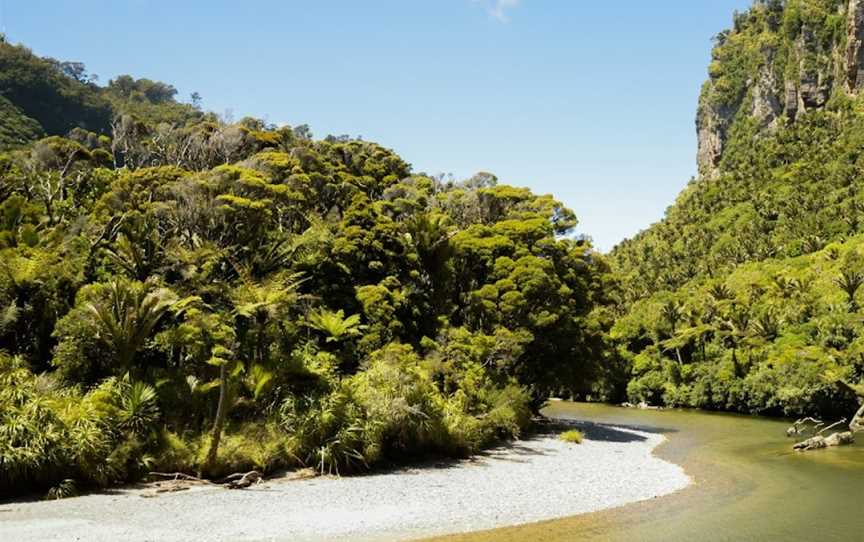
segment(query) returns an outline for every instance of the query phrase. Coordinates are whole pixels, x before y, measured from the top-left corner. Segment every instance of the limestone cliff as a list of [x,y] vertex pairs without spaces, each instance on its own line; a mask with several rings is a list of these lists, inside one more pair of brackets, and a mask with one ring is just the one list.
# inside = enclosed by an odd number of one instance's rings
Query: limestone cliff
[[700,177],[713,177],[722,170],[722,161],[729,132],[739,122],[756,123],[760,130],[771,130],[781,123],[793,122],[803,112],[825,107],[833,97],[839,94],[856,94],[864,88],[864,0],[756,0],[751,10],[735,15],[733,28],[716,35],[709,76],[701,94],[696,123],[698,136],[698,161]]

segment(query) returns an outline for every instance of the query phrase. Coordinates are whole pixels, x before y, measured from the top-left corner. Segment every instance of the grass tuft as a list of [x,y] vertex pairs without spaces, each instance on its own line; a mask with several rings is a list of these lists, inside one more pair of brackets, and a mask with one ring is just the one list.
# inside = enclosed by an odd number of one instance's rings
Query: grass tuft
[[584,437],[583,433],[577,430],[569,430],[562,433],[559,437],[562,441],[575,444],[581,444]]

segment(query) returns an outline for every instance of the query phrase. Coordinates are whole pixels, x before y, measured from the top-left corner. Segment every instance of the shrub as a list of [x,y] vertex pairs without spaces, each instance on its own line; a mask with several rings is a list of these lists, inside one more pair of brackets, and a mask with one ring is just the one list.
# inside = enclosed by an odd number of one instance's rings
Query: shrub
[[[375,352],[368,358],[366,370],[342,380],[335,388],[285,400],[280,410],[281,427],[289,434],[294,449],[303,463],[313,466],[323,473],[343,473],[367,468],[384,461],[394,461],[436,452],[454,456],[464,456],[500,439],[518,437],[531,420],[530,395],[515,383],[499,389],[487,378],[457,378],[459,382],[473,384],[448,396],[437,386],[428,362],[420,357],[411,346],[393,343]],[[484,399],[478,404],[477,396]]]
[[577,430],[569,430],[560,434],[559,439],[567,443],[580,444],[582,443],[584,437],[583,433]]
[[[136,478],[146,471],[148,461],[149,435],[143,427],[153,425],[157,415],[148,386],[109,378],[85,395],[73,389],[58,389],[51,380],[34,376],[21,359],[0,354],[0,490],[21,486],[41,487],[56,486],[61,494],[66,480],[83,485],[100,486]],[[130,401],[131,394],[137,394],[135,406]]]
[[[266,473],[298,463],[293,455],[290,441],[277,425],[268,423],[247,423],[226,431],[220,442],[219,453],[215,462],[208,466],[208,470],[205,474],[216,478],[239,472],[257,470]],[[173,454],[183,461],[188,460],[187,451],[193,448],[197,450],[196,465],[204,464],[209,446],[210,434],[202,434],[192,445],[176,446]]]

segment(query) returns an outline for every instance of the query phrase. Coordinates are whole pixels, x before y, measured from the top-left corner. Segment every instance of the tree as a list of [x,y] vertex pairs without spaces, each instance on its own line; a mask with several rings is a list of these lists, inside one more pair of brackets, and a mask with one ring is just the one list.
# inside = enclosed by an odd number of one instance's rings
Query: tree
[[849,312],[858,312],[858,305],[855,298],[856,293],[864,283],[864,273],[857,269],[847,268],[843,268],[838,277],[834,279],[835,284],[844,291],[848,300]]
[[207,328],[205,332],[210,354],[207,364],[218,367],[219,371],[218,380],[218,392],[217,408],[212,426],[209,446],[204,462],[199,468],[200,472],[207,473],[212,469],[217,459],[220,442],[233,399],[233,380],[242,369],[242,365],[236,357],[232,348],[235,335],[233,328],[220,320],[219,316],[205,317],[205,321],[211,320],[214,325]]
[[313,312],[308,315],[308,326],[325,334],[327,343],[342,341],[346,339],[360,335],[365,326],[360,324],[360,315],[356,314],[345,317],[343,309],[335,312],[324,309],[320,309]]
[[[301,297],[298,292],[302,277],[294,274],[266,284],[258,284],[247,280],[232,293],[234,326],[230,326],[223,321],[215,326],[215,330],[208,331],[211,357],[207,360],[208,364],[219,368],[218,386],[219,395],[206,459],[200,468],[201,472],[209,472],[217,460],[221,436],[232,406],[235,383],[244,369],[252,370],[256,366],[266,365],[269,361],[267,354],[269,347],[268,325],[275,321],[280,333],[284,334],[280,320],[285,314]],[[232,346],[236,339],[236,349]]]
[[168,289],[154,289],[148,285],[116,280],[107,285],[106,297],[100,302],[87,304],[87,308],[95,318],[99,338],[112,348],[116,356],[116,360],[123,373],[139,372],[134,365],[135,356],[152,334],[160,320],[169,310],[176,298]]
[[67,202],[70,195],[83,180],[87,172],[79,166],[91,158],[91,154],[82,146],[76,142],[56,137],[50,137],[35,143],[20,167],[30,179],[32,186],[28,191],[44,205],[49,225],[55,225],[61,217],[58,207]]

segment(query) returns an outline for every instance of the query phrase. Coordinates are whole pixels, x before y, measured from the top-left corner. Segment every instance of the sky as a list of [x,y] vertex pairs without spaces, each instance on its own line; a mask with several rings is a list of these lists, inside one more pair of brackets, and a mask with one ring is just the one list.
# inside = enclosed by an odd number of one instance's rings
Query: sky
[[731,24],[733,11],[746,9],[752,0],[365,0],[256,0],[0,0],[0,29],[12,43],[21,42],[40,55],[82,62],[104,82],[124,73],[174,84],[181,100],[198,91],[206,109],[238,119],[248,115],[279,124],[309,124],[316,137],[346,134],[377,142],[398,152],[417,172],[451,174],[460,180],[482,170],[496,174],[500,183],[529,187],[537,193],[552,193],[579,216],[578,232],[590,236],[602,251],[656,222],[696,171],[695,114],[699,90],[705,78],[713,36]]

